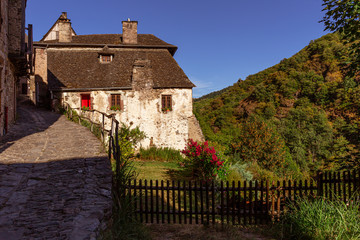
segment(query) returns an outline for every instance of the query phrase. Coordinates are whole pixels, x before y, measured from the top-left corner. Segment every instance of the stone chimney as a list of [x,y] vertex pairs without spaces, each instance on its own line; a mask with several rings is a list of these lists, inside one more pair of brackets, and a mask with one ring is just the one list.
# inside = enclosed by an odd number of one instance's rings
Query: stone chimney
[[123,43],[126,44],[137,44],[137,26],[138,22],[136,21],[130,21],[130,19],[126,20],[128,21],[122,21],[123,33]]
[[132,80],[132,84],[133,90],[138,91],[144,90],[148,90],[153,88],[153,80],[152,75],[151,62],[150,60],[142,59],[136,59],[133,64]]
[[70,19],[67,18],[67,14],[66,12],[62,12],[62,13],[58,20],[58,31],[59,33],[58,38],[59,42],[71,42],[72,40],[72,29]]

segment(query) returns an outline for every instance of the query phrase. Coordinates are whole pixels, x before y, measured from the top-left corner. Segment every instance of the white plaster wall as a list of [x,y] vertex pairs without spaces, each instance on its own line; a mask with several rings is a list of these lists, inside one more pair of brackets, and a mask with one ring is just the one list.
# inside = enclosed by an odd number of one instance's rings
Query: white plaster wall
[[[109,114],[114,113],[117,120],[128,125],[132,122],[134,126],[138,126],[148,137],[141,142],[141,147],[145,148],[149,147],[151,138],[154,145],[158,147],[170,147],[176,149],[183,149],[189,136],[189,119],[193,116],[192,109],[192,89],[151,89],[140,91],[127,90],[107,91],[91,91],[92,105],[93,109]],[[62,101],[67,102],[73,108],[80,108],[81,103],[80,96],[81,93],[75,92],[63,92]],[[121,111],[114,111],[110,110],[109,96],[112,94],[120,94],[124,104],[124,109]],[[161,95],[172,95],[172,111],[165,113],[161,112]],[[100,121],[101,115],[93,115]],[[108,122],[108,127],[110,126]]]

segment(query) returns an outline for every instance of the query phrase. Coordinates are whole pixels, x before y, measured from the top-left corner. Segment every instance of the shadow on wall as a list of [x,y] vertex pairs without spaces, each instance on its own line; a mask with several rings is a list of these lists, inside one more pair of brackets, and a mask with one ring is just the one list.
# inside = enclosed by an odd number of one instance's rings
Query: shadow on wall
[[33,106],[29,105],[23,105],[19,104],[17,111],[18,116],[15,124],[11,126],[7,134],[0,138],[0,154],[9,147],[14,144],[15,141],[27,136],[35,133],[44,131],[52,125],[59,119],[61,115],[53,112],[51,112],[45,109],[37,108]]
[[39,106],[46,107],[50,109],[51,98],[48,85],[43,79],[40,75],[35,75],[35,88],[36,102],[37,106]]

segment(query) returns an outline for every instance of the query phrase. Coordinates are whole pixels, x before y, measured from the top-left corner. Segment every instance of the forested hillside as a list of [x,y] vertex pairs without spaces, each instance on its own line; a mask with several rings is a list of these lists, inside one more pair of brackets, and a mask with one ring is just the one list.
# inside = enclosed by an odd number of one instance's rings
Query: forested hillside
[[360,124],[359,118],[360,110],[360,78],[345,77],[349,49],[342,42],[338,34],[329,34],[313,41],[306,47],[290,58],[282,60],[279,64],[239,81],[232,86],[214,95],[210,94],[194,103],[194,112],[199,121],[206,139],[210,141],[232,161],[242,164],[259,179],[271,177],[292,178],[300,178],[311,176],[316,170],[335,170],[359,167],[360,136],[359,132]]

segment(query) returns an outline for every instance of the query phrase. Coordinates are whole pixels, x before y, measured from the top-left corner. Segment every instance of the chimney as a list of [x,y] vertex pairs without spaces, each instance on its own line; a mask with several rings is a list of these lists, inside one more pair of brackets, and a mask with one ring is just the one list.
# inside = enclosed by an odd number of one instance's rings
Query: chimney
[[62,12],[62,13],[58,20],[58,38],[59,42],[71,42],[72,40],[72,29],[70,19],[67,18],[67,14],[66,12]]
[[123,43],[126,44],[137,44],[137,26],[138,22],[136,21],[130,21],[130,19],[126,20],[128,21],[122,21],[123,33]]

